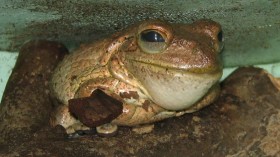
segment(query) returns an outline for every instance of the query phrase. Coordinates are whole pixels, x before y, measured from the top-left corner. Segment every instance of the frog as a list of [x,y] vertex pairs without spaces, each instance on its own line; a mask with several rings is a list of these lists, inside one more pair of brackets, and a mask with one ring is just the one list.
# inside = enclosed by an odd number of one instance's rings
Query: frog
[[68,134],[72,134],[80,130],[87,130],[92,128],[84,124],[76,117],[69,112],[69,100],[79,98],[90,97],[95,90],[99,89],[110,96],[122,102],[122,110],[121,114],[109,122],[96,127],[97,132],[101,134],[110,134],[116,131],[119,126],[128,126],[140,130],[144,128],[150,128],[154,123],[168,118],[181,116],[187,113],[192,113],[201,109],[213,103],[219,95],[220,91],[219,81],[222,75],[223,64],[220,55],[224,46],[224,41],[223,32],[220,24],[210,19],[201,19],[188,24],[184,23],[171,23],[166,21],[155,19],[149,19],[133,25],[115,33],[108,37],[82,45],[73,52],[64,58],[56,68],[53,74],[50,85],[52,94],[59,103],[50,120],[52,126],[62,125]]

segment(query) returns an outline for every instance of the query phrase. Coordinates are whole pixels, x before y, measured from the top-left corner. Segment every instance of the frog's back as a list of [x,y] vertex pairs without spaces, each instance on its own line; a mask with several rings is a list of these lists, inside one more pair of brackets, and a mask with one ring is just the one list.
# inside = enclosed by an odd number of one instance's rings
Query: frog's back
[[89,44],[81,47],[69,55],[65,57],[61,63],[57,67],[55,70],[51,80],[51,88],[52,94],[62,102],[62,103],[67,104],[69,99],[71,99],[74,97],[75,93],[81,84],[87,80],[91,79],[97,75],[95,71],[103,67],[99,63],[101,57],[104,52],[104,48],[105,46],[101,40],[100,42]]

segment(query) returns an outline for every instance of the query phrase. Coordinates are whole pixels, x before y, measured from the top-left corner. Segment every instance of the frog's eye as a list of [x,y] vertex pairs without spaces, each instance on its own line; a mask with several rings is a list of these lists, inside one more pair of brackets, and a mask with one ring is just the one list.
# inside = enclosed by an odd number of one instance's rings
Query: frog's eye
[[166,40],[166,36],[156,30],[145,30],[139,34],[138,41],[139,45],[144,52],[153,54],[154,53],[159,53],[163,51],[166,48],[167,44]]

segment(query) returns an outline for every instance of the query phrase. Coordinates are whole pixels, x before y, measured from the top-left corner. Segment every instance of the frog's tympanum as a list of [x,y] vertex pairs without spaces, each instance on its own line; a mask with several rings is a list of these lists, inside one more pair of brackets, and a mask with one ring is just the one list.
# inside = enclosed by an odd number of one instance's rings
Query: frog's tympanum
[[190,24],[172,24],[157,20],[149,20],[128,28],[115,34],[109,38],[104,39],[82,46],[73,53],[66,57],[56,69],[51,81],[51,87],[53,95],[63,104],[59,106],[51,119],[51,125],[62,125],[69,134],[73,133],[78,130],[85,130],[91,127],[84,124],[75,116],[69,112],[69,100],[90,97],[95,90],[100,90],[116,100],[122,102],[122,113],[108,123],[97,126],[97,132],[106,133],[112,129],[116,130],[116,126],[130,126],[137,127],[142,126],[171,117],[177,116],[196,111],[212,103],[219,94],[219,80],[222,74],[222,66],[219,55],[223,45],[223,37],[221,27],[218,23],[210,20],[200,20]]

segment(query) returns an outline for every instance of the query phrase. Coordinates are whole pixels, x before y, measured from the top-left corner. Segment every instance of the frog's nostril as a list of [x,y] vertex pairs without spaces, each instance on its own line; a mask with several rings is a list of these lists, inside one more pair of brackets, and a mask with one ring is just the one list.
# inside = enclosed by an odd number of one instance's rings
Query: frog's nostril
[[219,42],[223,42],[223,31],[220,31],[217,36],[219,41]]

